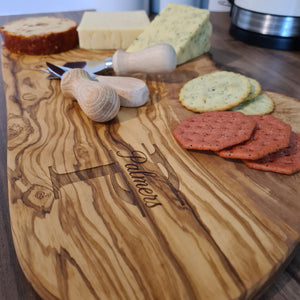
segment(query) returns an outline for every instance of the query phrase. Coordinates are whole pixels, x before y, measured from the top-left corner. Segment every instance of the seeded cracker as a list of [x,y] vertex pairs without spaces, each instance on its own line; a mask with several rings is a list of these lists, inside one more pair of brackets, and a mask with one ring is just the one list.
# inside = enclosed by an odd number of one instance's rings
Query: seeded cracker
[[227,158],[242,159],[256,160],[261,158],[273,152],[275,152],[283,148],[288,147],[289,143],[291,130],[291,126],[276,118],[271,115],[257,115],[253,116],[246,116],[251,118],[257,122],[257,125],[252,137],[249,140],[242,144],[234,146],[228,149],[224,149],[216,152],[219,156]]
[[272,112],[274,108],[274,103],[272,99],[264,93],[261,93],[261,94],[254,98],[250,100],[247,100],[241,103],[237,106],[232,108],[231,111],[238,111],[243,113],[247,115],[256,115],[267,114]]
[[228,110],[245,100],[249,94],[251,89],[251,84],[249,79],[243,75],[231,72],[221,71],[215,72],[200,76],[186,83],[179,92],[179,99],[180,103],[189,110],[196,112],[202,112],[222,110]]
[[300,169],[300,135],[295,133],[296,132],[291,132],[290,141],[289,146],[276,152],[266,156],[258,160],[253,161],[249,160],[242,160],[248,167],[259,170],[268,171],[289,175],[298,172]]
[[248,100],[254,99],[256,97],[261,93],[261,86],[258,81],[252,78],[248,78],[250,82],[251,86],[250,92],[245,100],[247,101]]
[[249,139],[256,125],[256,120],[239,112],[222,111],[212,111],[201,114],[198,114],[183,121],[177,126],[173,132],[173,135],[183,148],[188,149],[217,151],[230,146],[240,143]]

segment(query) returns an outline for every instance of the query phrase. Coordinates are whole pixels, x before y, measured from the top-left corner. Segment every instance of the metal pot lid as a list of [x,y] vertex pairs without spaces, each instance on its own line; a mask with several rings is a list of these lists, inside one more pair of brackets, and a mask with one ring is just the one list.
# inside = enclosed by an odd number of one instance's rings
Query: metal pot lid
[[245,9],[257,12],[268,14],[285,16],[300,17],[300,1],[298,0],[234,0],[234,4],[239,7]]

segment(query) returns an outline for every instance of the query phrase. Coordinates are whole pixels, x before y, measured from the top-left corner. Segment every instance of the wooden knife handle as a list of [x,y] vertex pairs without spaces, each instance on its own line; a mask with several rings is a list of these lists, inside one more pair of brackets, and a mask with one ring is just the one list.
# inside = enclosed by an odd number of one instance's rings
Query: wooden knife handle
[[62,78],[61,83],[61,88],[64,96],[69,97],[76,99],[78,103],[81,108],[89,118],[97,122],[104,122],[108,121],[112,119],[118,114],[120,107],[120,100],[117,94],[114,89],[97,81],[93,81],[90,76],[87,72],[81,69],[73,69],[66,72]]
[[124,75],[126,74],[143,72],[148,73],[160,73],[169,72],[173,71],[176,67],[177,63],[177,57],[174,49],[171,45],[167,44],[161,43],[143,49],[136,52],[126,52],[122,50],[117,50],[113,56],[113,69],[117,75]]
[[148,88],[145,82],[137,78],[132,77],[120,76],[97,76],[95,79],[105,85],[109,86],[115,90],[118,95],[120,99],[120,106],[125,107],[138,107],[143,105],[147,102],[149,94]]

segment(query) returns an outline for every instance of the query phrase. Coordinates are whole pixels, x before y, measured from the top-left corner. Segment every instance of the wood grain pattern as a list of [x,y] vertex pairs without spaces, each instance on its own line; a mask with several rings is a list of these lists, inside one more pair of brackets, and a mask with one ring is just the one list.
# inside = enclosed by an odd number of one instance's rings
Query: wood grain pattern
[[[238,161],[228,161],[209,153],[182,150],[170,133],[179,122],[193,113],[186,110],[178,103],[177,94],[183,83],[199,75],[217,69],[207,55],[181,66],[170,74],[141,76],[148,84],[150,95],[147,105],[138,109],[122,108],[115,120],[105,125],[90,121],[80,109],[76,101],[62,97],[58,81],[50,81],[39,70],[48,61],[60,64],[70,60],[99,59],[111,56],[112,52],[75,50],[58,55],[40,57],[11,55],[3,49],[2,63],[6,92],[8,119],[8,171],[11,225],[17,255],[27,277],[41,296],[48,299],[120,299],[222,299],[251,298],[262,288],[288,258],[299,242],[299,174],[288,176],[251,170]],[[292,125],[294,131],[300,133],[299,115],[300,103],[291,98],[269,92],[276,103],[275,115]]]

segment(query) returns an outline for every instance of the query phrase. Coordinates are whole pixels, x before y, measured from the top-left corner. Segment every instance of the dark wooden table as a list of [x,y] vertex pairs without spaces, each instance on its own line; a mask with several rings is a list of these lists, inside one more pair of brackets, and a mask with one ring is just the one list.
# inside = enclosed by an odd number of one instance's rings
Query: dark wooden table
[[[219,68],[239,72],[256,79],[261,83],[263,89],[280,93],[300,99],[300,51],[282,51],[266,49],[253,46],[249,46],[232,38],[229,34],[230,18],[228,13],[216,13],[211,13],[211,19],[213,26],[213,35],[211,41],[212,46],[210,51],[213,60]],[[18,299],[27,300],[40,299],[25,277],[20,267],[15,253],[10,226],[6,168],[6,150],[7,144],[6,109],[4,89],[5,89],[2,78],[2,74],[0,72],[0,300],[13,300]],[[271,284],[262,294],[259,299],[267,300],[271,299],[281,300],[285,299],[292,300],[300,299],[300,250],[297,250],[294,257],[286,268],[281,270]],[[80,22],[81,17],[83,12],[66,12],[54,14],[58,16],[64,16]],[[0,16],[0,26],[12,20],[21,18],[23,16]]]

